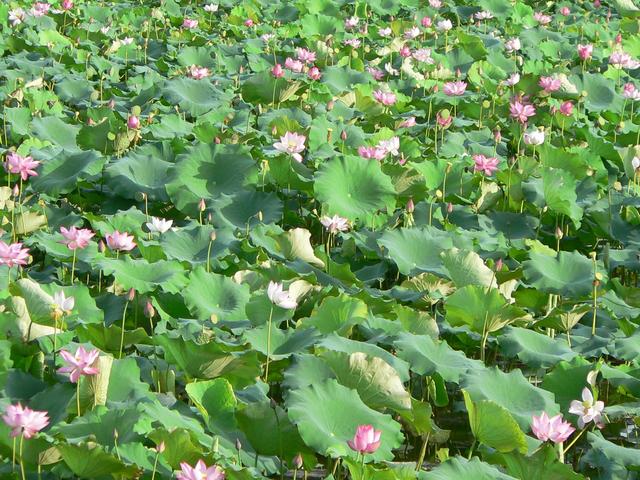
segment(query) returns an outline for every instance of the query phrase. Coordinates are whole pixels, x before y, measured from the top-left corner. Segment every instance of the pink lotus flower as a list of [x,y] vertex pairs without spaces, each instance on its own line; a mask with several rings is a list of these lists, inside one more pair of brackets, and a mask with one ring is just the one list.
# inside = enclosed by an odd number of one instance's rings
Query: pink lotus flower
[[384,77],[384,71],[381,70],[374,67],[373,67],[367,66],[369,67],[366,67],[367,72],[371,74],[375,80],[379,81],[383,79]]
[[285,68],[286,68],[294,72],[298,73],[302,72],[304,66],[302,62],[298,60],[295,60],[289,57],[288,56],[285,60]]
[[297,48],[296,51],[298,60],[305,63],[309,64],[315,62],[316,60],[316,53],[303,48]]
[[539,85],[545,92],[550,93],[557,91],[561,88],[561,80],[550,76],[546,77],[542,76],[538,83]]
[[64,227],[60,227],[60,232],[64,238],[61,243],[63,243],[71,250],[82,249],[86,248],[89,244],[90,239],[95,235],[93,232],[88,229],[79,229],[74,226],[72,226],[68,229]]
[[62,9],[65,11],[71,10],[74,6],[74,4],[72,0],[63,0],[61,4]]
[[474,170],[477,172],[483,172],[487,176],[491,176],[494,171],[498,170],[499,160],[495,157],[487,157],[481,154],[477,154],[472,157],[475,163]]
[[511,117],[523,124],[527,123],[529,118],[535,115],[536,111],[534,106],[530,104],[526,103],[515,97],[510,103],[510,113]]
[[133,249],[136,245],[134,241],[134,237],[130,235],[125,232],[120,232],[116,230],[113,233],[105,235],[106,242],[108,247],[112,250],[123,251],[129,251]]
[[582,400],[573,400],[570,405],[569,412],[579,416],[578,423],[579,428],[584,428],[585,425],[593,421],[598,428],[603,428],[602,415],[604,408],[604,402],[600,401],[594,402],[594,398],[592,393],[589,389],[585,387],[582,392]]
[[400,145],[398,136],[395,136],[387,140],[380,140],[377,146],[393,156],[399,155],[399,149]]
[[569,16],[571,12],[569,8],[570,7],[565,6],[561,8],[560,13],[564,16]]
[[511,75],[505,80],[504,79],[503,84],[509,87],[515,86],[520,80],[520,74],[516,72]]
[[444,115],[440,112],[438,112],[436,116],[436,120],[439,126],[445,129],[449,127],[453,121],[453,117],[449,115],[447,116]]
[[397,126],[400,128],[408,128],[412,127],[416,125],[416,118],[413,116],[409,117],[408,117],[404,120]]
[[244,25],[249,28],[254,26],[254,21],[251,19],[247,19],[246,21],[245,19]]
[[375,430],[372,425],[359,425],[352,440],[347,441],[348,446],[353,450],[363,455],[369,453],[374,453],[379,447],[381,442],[380,439],[382,431],[378,430]]
[[34,161],[31,156],[22,157],[22,156],[14,152],[9,152],[6,157],[5,170],[11,173],[20,175],[23,181],[28,179],[29,176],[37,176],[38,174],[34,169],[41,163],[38,161]]
[[8,19],[12,27],[14,27],[22,23],[26,18],[26,12],[21,8],[16,8],[14,9],[9,11],[9,14]]
[[418,27],[417,26],[413,26],[413,27],[409,29],[404,31],[404,37],[408,40],[414,39],[418,37],[420,35],[420,31]]
[[632,83],[626,83],[623,88],[623,90],[622,94],[625,98],[636,101],[636,100],[640,100],[640,90],[636,88],[634,84]]
[[441,0],[429,0],[429,2],[430,6],[436,9],[440,8],[442,5],[442,4]]
[[188,70],[188,75],[192,78],[199,80],[210,76],[211,74],[210,70],[208,68],[195,65],[191,65]]
[[284,76],[284,70],[281,65],[282,64],[278,63],[271,69],[271,75],[275,78],[280,78]]
[[136,129],[140,128],[140,122],[139,118],[135,115],[130,115],[128,118],[127,123],[127,127],[130,129]]
[[577,44],[577,49],[579,57],[583,60],[587,60],[591,58],[593,51],[593,45],[589,44]]
[[267,295],[270,301],[275,305],[285,309],[294,309],[297,307],[297,303],[294,297],[289,292],[284,290],[282,283],[270,281],[268,285],[267,291]]
[[335,233],[347,231],[349,228],[349,219],[341,217],[337,215],[332,216],[334,217],[325,216],[321,217],[320,221],[321,223],[329,233],[335,234]]
[[392,29],[389,27],[383,27],[385,28],[379,28],[378,30],[378,34],[382,37],[386,37],[384,38],[391,36],[392,32]]
[[354,28],[358,25],[359,21],[359,19],[357,16],[353,16],[345,20],[345,29],[350,30]]
[[571,434],[576,430],[569,422],[562,420],[562,413],[550,418],[549,418],[545,411],[539,417],[533,416],[531,425],[532,431],[538,439],[544,442],[550,440],[555,443],[561,443],[567,440]]
[[443,85],[443,91],[446,95],[451,96],[460,96],[464,94],[466,90],[467,83],[463,81],[456,81],[452,82],[448,82]]
[[629,54],[625,52],[620,50],[612,53],[609,58],[609,64],[618,69],[627,69],[634,70],[640,67],[640,62],[632,58]]
[[350,38],[345,40],[344,39],[344,44],[349,46],[355,49],[359,48],[361,44],[361,40],[357,38]]
[[66,361],[68,365],[58,369],[59,373],[70,373],[70,381],[73,383],[77,383],[81,375],[95,375],[99,373],[99,369],[92,366],[99,356],[100,353],[96,348],[88,352],[81,346],[76,350],[75,356],[63,349],[60,352],[61,357]]
[[6,265],[10,268],[17,265],[24,265],[28,263],[29,251],[27,248],[22,249],[22,243],[18,243],[8,244],[0,240],[0,265]]
[[216,465],[209,467],[205,464],[203,460],[199,460],[194,468],[185,462],[180,463],[181,470],[177,475],[177,480],[224,480],[225,476],[224,472],[220,467]]
[[198,20],[194,19],[184,18],[183,20],[182,27],[188,29],[193,29],[197,28],[199,23]]
[[8,406],[2,418],[5,424],[11,429],[10,437],[17,437],[22,435],[27,439],[31,438],[38,432],[46,427],[49,423],[47,412],[41,411],[35,411],[18,403],[18,404]]
[[300,153],[304,151],[305,147],[304,143],[306,139],[305,135],[300,135],[294,132],[286,132],[284,136],[280,137],[280,141],[273,144],[274,148],[279,151],[290,155],[297,161],[301,163],[303,159]]
[[412,54],[410,48],[407,46],[405,45],[400,48],[399,53],[401,57],[406,58],[410,57]]
[[391,92],[387,92],[380,90],[376,90],[373,92],[373,96],[376,101],[384,105],[388,106],[395,105],[397,98],[395,94]]
[[521,49],[521,43],[518,37],[512,38],[505,42],[505,48],[507,52],[512,53]]
[[50,8],[51,7],[49,3],[43,2],[36,2],[33,6],[31,10],[31,14],[35,17],[41,17],[45,15],[49,12]]
[[319,68],[315,66],[314,66],[309,69],[309,70],[307,74],[310,79],[313,80],[318,80],[322,77],[322,73],[321,73]]
[[483,11],[477,12],[474,15],[475,19],[480,21],[494,18],[494,16],[491,12],[484,10]]
[[426,28],[428,28],[432,26],[432,21],[431,17],[427,16],[426,16],[421,19],[421,25]]
[[363,146],[358,147],[358,154],[363,158],[367,159],[371,159],[382,160],[387,155],[387,151],[385,149],[378,146],[371,147]]
[[573,112],[573,103],[570,101],[566,101],[561,104],[561,105],[559,109],[560,113],[565,116],[571,116]]
[[535,12],[533,16],[535,20],[539,22],[539,24],[544,25],[546,25],[550,23],[552,19],[551,16],[544,14],[540,12]]

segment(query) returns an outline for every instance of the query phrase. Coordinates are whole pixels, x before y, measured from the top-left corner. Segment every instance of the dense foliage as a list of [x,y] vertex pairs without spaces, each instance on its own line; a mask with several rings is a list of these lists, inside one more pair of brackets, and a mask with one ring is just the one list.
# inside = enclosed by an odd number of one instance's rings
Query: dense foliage
[[1,149],[0,200],[0,472],[1,478],[181,479],[319,478],[459,480],[506,479],[640,479],[640,228],[639,9],[632,0],[557,2],[490,0],[375,0],[355,3],[338,0],[221,0],[219,4],[192,0],[62,0],[49,3],[6,0],[0,6]]

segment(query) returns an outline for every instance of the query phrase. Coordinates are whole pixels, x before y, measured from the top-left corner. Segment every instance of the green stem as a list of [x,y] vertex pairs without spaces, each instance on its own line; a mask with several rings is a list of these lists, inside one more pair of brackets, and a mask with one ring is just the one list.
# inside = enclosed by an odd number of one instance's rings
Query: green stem
[[80,397],[80,378],[78,378],[78,380],[76,384],[76,400],[77,412],[77,416],[80,417],[81,416]]
[[76,261],[76,249],[74,249],[73,252],[72,266],[71,273],[71,280],[70,282],[72,286],[74,283],[74,276]]
[[117,358],[121,359],[122,358],[123,350],[124,339],[126,314],[129,303],[128,299],[127,301],[123,312],[122,321],[122,327],[119,352],[119,357]]
[[155,478],[157,467],[158,460],[159,456],[159,452],[156,452],[153,468],[151,480],[155,480]]
[[577,441],[580,437],[586,430],[586,428],[583,429],[583,430],[578,433],[578,435],[576,435],[572,441],[562,452],[562,456],[564,457],[568,451]]
[[273,306],[271,306],[270,312],[268,320],[267,344],[267,354],[265,372],[265,383],[268,384],[269,366],[270,362],[271,344],[272,317],[273,313]]
[[24,434],[21,434],[20,439],[19,450],[20,464],[21,474],[22,480],[26,480],[26,476],[24,467],[23,456],[23,452]]

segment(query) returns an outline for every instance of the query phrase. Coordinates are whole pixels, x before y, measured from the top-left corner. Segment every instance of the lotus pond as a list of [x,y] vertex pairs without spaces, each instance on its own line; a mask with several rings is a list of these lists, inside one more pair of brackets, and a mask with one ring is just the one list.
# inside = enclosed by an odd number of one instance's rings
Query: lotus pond
[[640,9],[633,0],[557,1],[462,0],[280,1],[254,0],[54,0],[50,3],[6,0],[0,6],[0,361],[0,477],[8,479],[242,479],[519,480],[640,479]]

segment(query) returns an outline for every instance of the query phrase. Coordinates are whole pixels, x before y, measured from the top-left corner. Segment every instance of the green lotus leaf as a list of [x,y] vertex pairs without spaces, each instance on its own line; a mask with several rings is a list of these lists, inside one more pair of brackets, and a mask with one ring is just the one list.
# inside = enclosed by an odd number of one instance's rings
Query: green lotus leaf
[[113,275],[117,282],[126,290],[133,288],[140,294],[149,293],[160,287],[164,292],[175,293],[180,292],[187,282],[183,267],[177,261],[159,261],[150,263],[142,259],[133,259],[129,256],[125,256],[121,259],[109,258],[100,259],[97,263],[106,275]]
[[317,199],[322,202],[326,203],[328,214],[338,214],[352,220],[359,218],[367,218],[380,210],[386,209],[391,212],[395,206],[395,190],[390,178],[381,171],[379,163],[355,156],[344,156],[335,158],[323,163],[316,174],[314,188]]
[[233,389],[229,382],[223,378],[218,378],[214,380],[198,381],[192,382],[186,385],[185,389],[190,399],[196,406],[211,429],[213,426],[227,430],[233,428],[235,424],[234,412],[236,408],[237,402]]
[[421,477],[423,480],[458,480],[462,479],[487,480],[516,480],[517,478],[503,473],[497,468],[487,463],[482,462],[476,457],[470,460],[458,456],[449,459]]
[[31,130],[35,137],[41,140],[46,141],[59,146],[63,149],[72,152],[77,151],[78,147],[76,142],[76,138],[80,130],[79,126],[70,124],[57,117],[49,116],[34,118],[31,123]]
[[127,466],[120,460],[116,456],[106,452],[100,445],[94,444],[81,444],[77,445],[67,444],[62,444],[57,447],[63,460],[75,475],[81,478],[98,478],[104,476],[110,476],[114,474],[127,476],[134,474],[137,470],[135,466]]
[[528,448],[524,433],[520,428],[512,416],[506,409],[491,401],[483,400],[476,402],[472,401],[468,393],[463,389],[464,402],[469,415],[469,421],[472,432],[477,441],[492,448],[502,453],[509,452],[516,450],[522,453],[526,453]]
[[343,295],[335,297],[325,297],[319,306],[314,310],[309,318],[304,321],[304,325],[309,325],[314,327],[319,331],[324,334],[332,332],[337,332],[342,335],[355,324],[362,323],[367,317],[368,312],[366,304],[361,300]]
[[561,337],[552,338],[546,335],[528,329],[515,327],[508,327],[499,340],[502,351],[509,357],[516,357],[526,364],[535,367],[540,367],[548,368],[553,366],[562,360],[569,361],[577,355],[568,347],[565,339]]
[[584,476],[573,472],[571,466],[564,463],[559,463],[557,453],[551,445],[547,444],[528,457],[518,452],[500,453],[495,455],[496,460],[501,464],[505,466],[507,473],[517,478],[522,479],[544,478],[548,480],[585,480]]
[[221,107],[230,100],[230,96],[215,87],[209,82],[182,77],[166,81],[165,85],[162,91],[162,95],[170,103],[179,107],[194,117],[202,115]]
[[588,295],[592,289],[593,275],[593,262],[578,252],[572,252],[560,251],[556,258],[541,253],[531,252],[528,260],[523,262],[524,279],[532,286],[545,292],[552,293],[568,297],[579,297]]
[[358,454],[348,447],[347,441],[352,439],[358,426],[368,424],[381,431],[381,444],[378,450],[368,457],[378,461],[393,458],[392,449],[399,447],[403,439],[400,426],[391,416],[380,413],[366,406],[355,391],[341,385],[335,380],[327,380],[321,383],[290,392],[286,402],[289,418],[297,427],[304,442],[311,448],[320,454],[335,457],[347,457],[356,458]]

